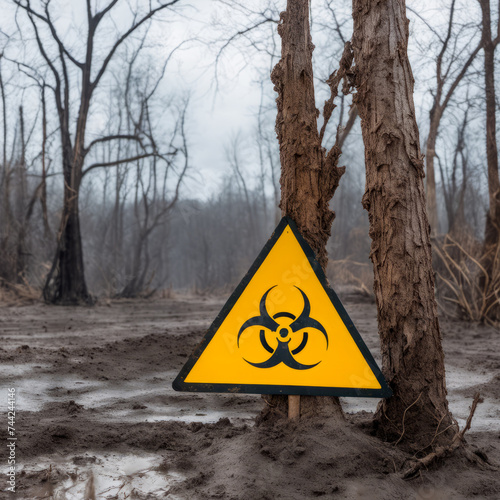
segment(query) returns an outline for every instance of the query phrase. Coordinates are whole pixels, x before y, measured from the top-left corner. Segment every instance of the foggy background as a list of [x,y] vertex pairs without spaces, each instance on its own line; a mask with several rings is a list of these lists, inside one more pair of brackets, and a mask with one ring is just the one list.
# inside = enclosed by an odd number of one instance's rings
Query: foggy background
[[[86,280],[93,295],[136,297],[167,289],[202,292],[230,289],[240,280],[279,221],[279,150],[274,128],[276,111],[270,73],[280,54],[280,40],[275,28],[285,1],[180,1],[151,18],[117,49],[92,99],[85,143],[96,141],[85,161],[85,168],[92,167],[83,179],[79,200]],[[13,1],[1,0],[0,31],[2,95],[0,174],[0,278],[2,285],[17,284],[40,290],[53,260],[61,214],[63,185],[59,128],[51,87],[54,83],[50,68],[39,52],[30,16]],[[437,139],[435,164],[440,235],[449,232],[459,210],[463,212],[468,241],[482,241],[485,215],[488,206],[484,124],[483,55],[479,53],[456,88],[443,114]],[[429,115],[436,92],[436,60],[446,39],[450,40],[442,60],[448,88],[481,38],[481,15],[478,2],[454,1],[453,21],[449,24],[451,0],[433,2],[409,1],[410,54],[415,80],[415,104],[423,153],[429,129]],[[367,294],[371,294],[371,271],[367,215],[360,205],[364,190],[364,158],[360,125],[358,117],[344,144],[340,165],[348,167],[332,202],[336,215],[329,244],[329,276],[335,284],[348,284]],[[311,12],[317,108],[321,111],[330,91],[325,81],[339,63],[345,41],[351,38],[351,1],[313,0]],[[87,32],[85,1],[58,1],[47,5],[60,40],[76,60],[84,57]],[[159,5],[155,2],[121,0],[112,8],[96,33],[96,60],[125,32],[137,13]],[[103,137],[133,129],[145,149],[153,143],[161,155],[106,167],[93,166],[132,157],[138,141],[119,140],[98,142]],[[352,95],[341,99],[328,126],[324,146],[332,147],[337,127],[348,123]],[[76,121],[81,73],[68,63],[71,116]],[[59,48],[47,25],[37,19],[40,39],[56,65]],[[43,12],[46,2],[32,1],[31,8]],[[142,129],[136,127],[143,118],[147,95],[147,119]],[[91,2],[93,10],[103,9],[107,2]],[[47,102],[43,113],[42,92]]]

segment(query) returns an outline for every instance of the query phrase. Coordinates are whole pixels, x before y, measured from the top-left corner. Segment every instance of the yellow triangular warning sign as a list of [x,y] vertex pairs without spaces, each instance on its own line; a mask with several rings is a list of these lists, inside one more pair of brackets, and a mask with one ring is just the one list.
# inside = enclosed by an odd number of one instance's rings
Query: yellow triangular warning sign
[[392,394],[380,370],[334,291],[330,287],[313,251],[305,241],[290,218],[284,217],[246,276],[235,290],[210,328],[173,383],[173,389],[180,391],[345,396],[388,397]]

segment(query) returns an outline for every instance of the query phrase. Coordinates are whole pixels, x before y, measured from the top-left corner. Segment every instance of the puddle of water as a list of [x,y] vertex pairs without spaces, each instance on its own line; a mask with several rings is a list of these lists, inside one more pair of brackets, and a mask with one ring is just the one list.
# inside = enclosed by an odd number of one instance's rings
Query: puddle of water
[[[62,379],[49,374],[42,374],[36,378],[21,378],[11,384],[17,389],[17,410],[39,411],[45,403],[66,401],[71,399],[87,408],[111,407],[101,416],[102,420],[113,421],[136,422],[176,421],[210,423],[216,422],[221,418],[227,417],[233,420],[249,420],[255,417],[260,410],[257,395],[255,404],[246,405],[224,404],[232,396],[208,394],[180,395],[172,390],[170,382],[175,376],[177,372],[162,372],[154,374],[162,380],[154,382],[151,374],[142,379],[122,382],[110,381],[82,380],[73,376],[67,376]],[[492,376],[448,366],[447,375],[448,398],[451,411],[461,427],[465,424],[471,402],[463,397],[462,389],[488,382]],[[486,399],[477,409],[472,426],[472,431],[500,431],[500,411],[496,401]],[[362,411],[372,412],[376,410],[378,398],[341,398],[342,406],[347,413],[354,413]],[[19,376],[40,365],[27,364],[25,365],[3,365],[2,370],[11,374],[13,369]],[[132,409],[134,402],[138,402],[147,408]],[[168,397],[164,404],[158,403],[158,397]]]
[[492,374],[484,374],[448,366],[446,370],[446,383],[448,391],[453,391],[459,389],[463,389],[486,383],[492,379]]
[[375,398],[340,398],[342,409],[347,413],[355,413],[363,411],[369,412],[373,412],[376,410],[379,399]]
[[118,420],[122,422],[138,423],[143,422],[178,421],[189,423],[193,422],[208,423],[216,423],[222,418],[229,418],[233,423],[236,421],[248,421],[254,419],[260,411],[260,409],[257,403],[253,411],[241,411],[229,409],[223,410],[204,409],[203,412],[199,412],[195,413],[190,409],[172,405],[155,407],[149,406],[145,409],[140,411],[134,410],[126,410],[114,411],[110,413],[111,420]]
[[[168,498],[172,500],[176,500],[175,496],[169,494],[170,487],[183,480],[183,476],[175,472],[160,472],[157,468],[161,460],[158,455],[126,455],[113,453],[109,454],[84,455],[72,458],[39,457],[36,463],[28,463],[22,469],[28,473],[43,471],[52,468],[68,476],[55,485],[50,497],[55,499],[78,500],[85,498],[112,499],[146,498]],[[89,495],[93,490],[94,496]]]
[[[44,404],[64,400],[75,399],[72,391],[84,391],[96,385],[95,381],[81,380],[80,378],[72,376],[65,376],[63,380],[60,377],[48,374],[42,374],[37,378],[24,378],[10,382],[10,386],[16,388],[16,406],[19,411],[40,411]],[[72,392],[68,394],[68,390]]]
[[[478,404],[472,421],[471,432],[484,432],[489,431],[498,432],[500,429],[500,409],[497,401],[485,399],[483,403]],[[467,419],[470,413],[470,409],[472,404],[472,398],[466,399],[462,396],[454,397],[450,394],[449,401],[449,405],[453,415],[457,421],[461,429],[464,428]]]
[[35,363],[14,364],[10,364],[2,363],[0,366],[0,377],[5,379],[15,377],[23,376],[28,373],[38,370],[43,369],[48,369],[52,366],[47,364],[42,365]]
[[[173,391],[169,381],[175,377],[175,371],[155,374],[163,380],[151,383],[151,375],[144,379],[120,382],[110,381],[83,380],[73,376],[66,376],[62,379],[46,373],[40,378],[22,378],[12,384],[16,389],[18,411],[40,411],[44,404],[72,400],[86,408],[95,408],[112,407],[99,418],[103,420],[137,423],[175,420],[189,422],[214,423],[225,417],[244,420],[253,419],[261,409],[258,403],[249,407],[234,405],[223,407],[225,400],[234,396],[228,395],[198,394],[188,398]],[[156,399],[160,397],[173,396],[164,404],[159,404]],[[147,408],[133,409],[134,402],[138,402]],[[114,404],[123,407],[124,402],[128,407],[113,409]]]
[[[18,410],[33,411],[40,411],[45,403],[63,401],[71,399],[86,407],[102,407],[126,399],[133,399],[139,396],[145,396],[164,395],[169,392],[173,392],[168,383],[152,385],[145,380],[127,381],[119,383],[113,382],[104,382],[93,380],[83,380],[78,377],[67,375],[62,378],[56,375],[42,374],[38,378],[23,378],[10,382],[11,386],[16,388]],[[169,374],[160,374],[164,376]]]

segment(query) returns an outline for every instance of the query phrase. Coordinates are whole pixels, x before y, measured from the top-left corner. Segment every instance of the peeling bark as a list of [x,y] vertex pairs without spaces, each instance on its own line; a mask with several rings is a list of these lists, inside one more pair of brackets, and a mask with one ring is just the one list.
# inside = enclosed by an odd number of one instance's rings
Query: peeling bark
[[[328,153],[321,143],[322,135],[318,131],[317,119],[320,114],[315,104],[312,58],[314,47],[311,39],[309,23],[309,0],[288,0],[286,12],[281,12],[278,32],[282,39],[282,57],[270,75],[278,96],[276,101],[278,110],[276,122],[276,131],[280,147],[281,175],[281,199],[280,206],[283,215],[288,215],[295,221],[299,230],[314,251],[322,267],[326,269],[328,259],[326,248],[335,214],[328,207],[346,167],[337,167],[341,151],[337,143]],[[346,87],[352,60],[351,44],[346,44],[339,69],[331,75],[328,81],[333,96],[325,102],[324,118],[327,122],[335,106],[332,102],[336,96],[339,83],[344,79]],[[337,398],[325,397],[301,397],[301,417],[321,413],[342,415],[342,411]],[[266,397],[271,413],[286,415],[287,398],[282,396]]]
[[424,188],[424,170],[413,100],[414,81],[407,54],[408,28],[405,0],[389,0],[382,2],[367,0],[353,0],[354,35],[353,40],[357,93],[354,97],[360,114],[365,151],[366,171],[366,189],[362,203],[369,215],[372,259],[374,272],[374,290],[377,302],[379,330],[382,346],[383,372],[394,393],[392,397],[380,403],[374,419],[381,437],[421,449],[429,446],[448,442],[451,437],[452,418],[447,404],[443,353],[434,292],[434,277],[432,267],[430,233]]
[[[276,123],[276,130],[280,146],[281,174],[281,210],[295,221],[302,234],[314,250],[323,268],[326,268],[327,259],[326,244],[330,236],[334,214],[329,208],[329,203],[335,192],[345,168],[336,166],[341,152],[336,144],[328,153],[322,146],[317,124],[318,111],[315,104],[312,62],[312,54],[314,47],[310,36],[309,21],[308,0],[289,0],[286,12],[281,13],[278,31],[282,39],[282,56],[272,73],[271,78],[278,96],[277,100],[278,112]],[[350,67],[350,60],[344,63]]]

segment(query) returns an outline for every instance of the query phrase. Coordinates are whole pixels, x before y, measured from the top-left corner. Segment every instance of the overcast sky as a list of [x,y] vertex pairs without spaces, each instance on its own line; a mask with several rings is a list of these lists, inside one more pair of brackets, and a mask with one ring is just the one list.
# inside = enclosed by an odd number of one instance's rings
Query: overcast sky
[[[207,196],[216,191],[228,168],[224,151],[230,137],[239,130],[245,133],[251,133],[255,127],[255,117],[260,97],[259,78],[264,78],[267,95],[274,95],[270,78],[265,78],[269,73],[269,58],[265,56],[258,57],[255,51],[240,51],[238,45],[226,49],[221,65],[218,92],[214,88],[214,63],[216,51],[201,43],[194,42],[176,56],[176,69],[182,82],[179,86],[191,89],[192,97],[190,127],[190,142],[192,146],[193,164],[198,175],[189,181],[185,192],[197,196]],[[428,113],[429,86],[433,84],[433,63],[426,59],[426,44],[430,33],[420,19],[411,11],[412,7],[442,33],[446,30],[448,0],[408,0],[411,35],[409,52],[416,80],[416,107],[424,139]],[[213,20],[226,14],[217,1],[198,0],[190,2],[191,7],[184,11],[185,16],[172,26],[172,31],[169,35],[174,43],[199,35],[203,38],[220,36],[220,31],[213,27]],[[338,0],[338,16],[347,20],[343,30],[347,39],[351,38],[350,2]],[[467,14],[467,4],[457,3],[456,20]],[[328,74],[336,63],[330,59],[322,62],[323,73]],[[320,47],[317,25],[322,19],[312,19],[316,23],[313,43]],[[317,96],[327,88],[317,85]],[[320,48],[313,54],[316,59],[321,58]],[[276,3],[284,9],[287,4],[284,0]],[[430,46],[428,50],[429,57],[434,57]],[[326,77],[317,71],[316,77]],[[237,31],[239,25],[234,25],[233,32]],[[166,35],[164,30],[156,36]],[[478,9],[475,3],[470,9]],[[276,25],[271,25],[270,29],[276,29]],[[258,74],[256,67],[261,67]]]
[[[251,134],[255,127],[255,119],[260,99],[260,87],[256,67],[235,47],[230,46],[225,49],[219,66],[217,87],[214,81],[215,69],[216,47],[207,46],[204,41],[216,37],[218,33],[212,22],[221,14],[216,2],[201,0],[188,2],[193,7],[188,7],[183,10],[184,18],[167,27],[159,25],[153,36],[160,37],[167,35],[170,42],[168,47],[175,46],[183,40],[199,37],[203,40],[194,40],[177,53],[171,68],[173,72],[167,80],[167,85],[176,84],[180,92],[188,90],[191,94],[188,133],[193,170],[184,190],[186,195],[205,198],[216,192],[224,176],[228,171],[225,150],[231,137],[239,131]],[[273,88],[269,79],[268,90]]]
[[[193,39],[176,52],[163,83],[165,92],[175,91],[181,94],[189,91],[191,96],[187,127],[192,169],[184,190],[184,196],[205,198],[216,192],[228,170],[225,151],[230,139],[240,130],[244,135],[253,133],[256,125],[255,117],[260,99],[260,79],[264,80],[267,96],[274,96],[269,76],[269,56],[260,55],[254,50],[242,51],[238,45],[228,47],[221,61],[217,91],[214,82],[214,65],[217,47],[209,47],[204,41],[222,37],[222,32],[213,25],[216,20],[227,21],[227,31],[238,30],[237,17],[235,23],[231,25],[228,8],[213,0],[192,0],[182,2],[174,15],[167,13],[160,15],[150,34],[151,42],[158,44],[158,61],[164,60],[171,49],[183,41]],[[58,28],[67,37],[83,36],[86,26],[82,21],[85,17],[84,2],[69,2],[65,0],[53,0],[53,11],[58,15]],[[417,82],[417,111],[425,128],[427,108],[424,104],[428,86],[426,73],[432,76],[432,68],[422,55],[422,46],[416,47],[414,36],[411,40],[410,53]],[[409,2],[436,25],[443,16],[442,6],[447,4],[447,0],[417,0]],[[127,10],[124,1],[115,6],[113,19],[117,22],[119,28],[124,28],[130,21],[123,12]],[[343,30],[347,39],[351,37],[349,2],[339,0],[339,15],[348,20]],[[332,70],[333,62],[331,58],[320,66],[326,75]],[[8,14],[4,6],[12,5],[11,0],[0,0],[3,13]],[[418,25],[414,21],[411,25],[413,36]],[[6,14],[3,21],[8,24],[13,22]],[[284,0],[276,3],[284,8],[286,4]],[[409,17],[415,20],[415,16],[409,11]],[[109,2],[102,0],[97,3],[101,5]],[[315,58],[322,57],[316,50]],[[317,34],[314,42],[318,45]]]

